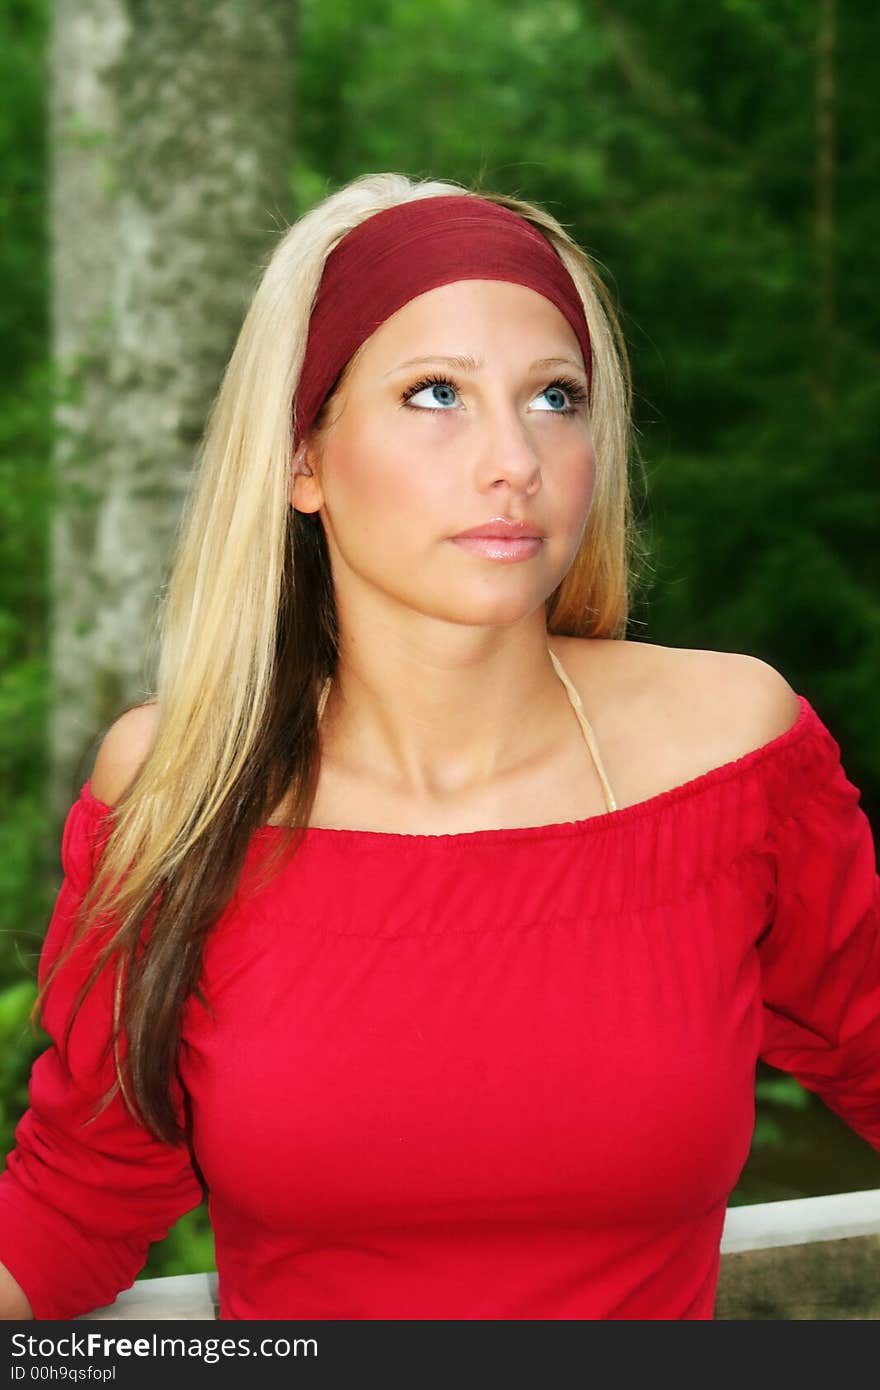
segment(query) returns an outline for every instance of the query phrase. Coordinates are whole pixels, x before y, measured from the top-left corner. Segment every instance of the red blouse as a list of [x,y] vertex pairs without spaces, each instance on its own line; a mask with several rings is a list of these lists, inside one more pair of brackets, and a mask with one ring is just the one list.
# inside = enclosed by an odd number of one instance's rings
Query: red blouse
[[[209,1189],[223,1319],[711,1319],[725,1207],[751,1149],[756,1058],[790,1072],[880,1151],[880,933],[876,860],[871,830],[832,736],[803,695],[796,724],[764,746],[650,799],[580,821],[442,836],[309,828],[298,856],[268,883],[258,884],[260,857],[279,829],[265,825],[253,836],[239,888],[208,939],[202,985],[217,1017],[190,998],[182,1034],[181,1077],[193,1103],[194,1151]],[[89,995],[73,1031],[68,1066],[56,1048],[70,1004],[89,964],[78,951],[49,994],[45,1019],[53,1044],[33,1065],[29,1104],[0,1182],[0,1258],[25,1290],[38,1319],[65,1319],[110,1302],[138,1276],[150,1245],[203,1196],[186,1148],[161,1145],[131,1121],[118,1097],[91,1126],[82,1124],[114,1073],[96,1062],[108,1028],[110,972]],[[41,957],[41,978],[61,946],[111,811],[85,783],[66,820],[61,853],[65,873]]]

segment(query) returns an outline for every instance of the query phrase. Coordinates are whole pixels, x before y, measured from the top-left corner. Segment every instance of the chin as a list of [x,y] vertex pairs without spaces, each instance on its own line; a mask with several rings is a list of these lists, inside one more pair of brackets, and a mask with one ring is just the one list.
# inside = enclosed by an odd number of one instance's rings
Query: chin
[[544,593],[542,585],[541,591],[498,593],[463,596],[456,602],[453,595],[447,594],[441,606],[435,602],[422,611],[442,621],[473,627],[508,626],[524,620],[537,610],[543,607],[549,595]]

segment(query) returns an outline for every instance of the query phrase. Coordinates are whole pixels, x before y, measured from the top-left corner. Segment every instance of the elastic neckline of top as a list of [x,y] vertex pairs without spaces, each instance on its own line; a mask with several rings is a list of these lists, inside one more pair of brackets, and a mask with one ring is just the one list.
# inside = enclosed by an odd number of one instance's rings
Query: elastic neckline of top
[[[578,820],[517,827],[481,829],[437,834],[372,830],[355,828],[308,826],[304,832],[306,841],[329,840],[376,844],[465,845],[512,840],[534,840],[598,832],[625,825],[744,773],[775,754],[785,751],[810,732],[828,735],[816,712],[805,696],[798,694],[799,712],[795,721],[789,728],[765,743],[728,762],[706,771],[682,783],[635,803]],[[289,832],[290,826],[266,823],[254,830],[253,838]],[[112,807],[96,798],[92,792],[89,778],[81,789],[81,796],[105,812],[112,811]]]

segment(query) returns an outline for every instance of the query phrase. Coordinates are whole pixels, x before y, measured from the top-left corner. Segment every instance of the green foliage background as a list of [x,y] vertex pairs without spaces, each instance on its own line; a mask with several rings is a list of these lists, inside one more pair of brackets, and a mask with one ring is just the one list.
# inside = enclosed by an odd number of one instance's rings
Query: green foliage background
[[[880,45],[880,9],[866,3],[838,7],[834,60],[833,230],[826,262],[817,235],[816,4],[795,0],[717,0],[701,7],[682,0],[485,0],[478,6],[465,0],[302,0],[290,10],[298,31],[298,143],[290,170],[290,218],[357,173],[386,169],[481,184],[539,201],[560,217],[599,263],[618,305],[633,361],[639,446],[648,485],[639,499],[641,524],[652,543],[653,573],[634,611],[630,635],[671,645],[749,651],[771,662],[808,698],[835,733],[872,825],[879,825],[880,749],[875,693],[880,654],[877,549],[878,334],[876,192],[868,173],[880,166],[874,59]],[[0,778],[0,1140],[5,1154],[26,1101],[28,1068],[46,1040],[27,1027],[37,957],[61,870],[47,815],[47,540],[51,518],[46,109],[47,0],[15,0],[0,9],[0,164],[0,269],[6,287],[0,302]],[[732,1201],[752,1201],[878,1186],[876,1155],[792,1079],[759,1067],[758,1118],[751,1157]],[[151,1251],[147,1274],[210,1268],[214,1251],[202,1207]],[[833,292],[821,319],[823,274],[832,273]]]

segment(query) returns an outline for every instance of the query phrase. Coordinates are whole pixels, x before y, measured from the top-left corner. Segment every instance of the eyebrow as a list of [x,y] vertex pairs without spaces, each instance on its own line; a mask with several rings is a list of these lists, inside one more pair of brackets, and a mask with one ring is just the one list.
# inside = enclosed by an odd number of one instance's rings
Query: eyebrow
[[[384,374],[386,377],[406,367],[432,363],[443,363],[464,372],[478,372],[485,363],[469,356],[457,355],[453,356],[429,355],[404,361]],[[586,373],[582,365],[570,357],[543,357],[532,362],[529,370],[539,367],[561,365],[566,365],[572,367],[586,377]]]

